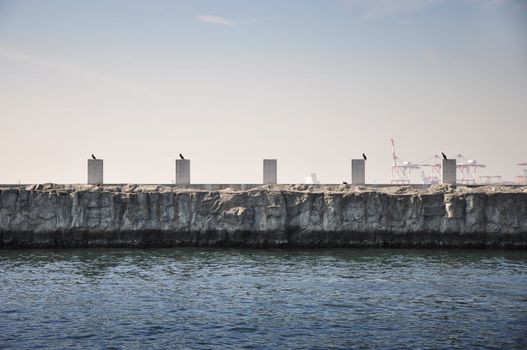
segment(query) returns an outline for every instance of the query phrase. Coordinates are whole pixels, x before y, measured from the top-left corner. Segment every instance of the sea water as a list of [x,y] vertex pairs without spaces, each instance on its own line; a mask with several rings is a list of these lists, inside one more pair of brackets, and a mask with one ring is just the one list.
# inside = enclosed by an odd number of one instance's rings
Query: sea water
[[284,348],[324,349],[329,348],[507,348],[527,348],[527,252],[498,250],[415,250],[361,249],[327,250],[267,250],[187,249],[127,250],[121,249],[49,250],[0,250],[0,348],[46,348],[55,349],[90,348],[124,349],[167,348],[202,349],[247,348],[275,349]]

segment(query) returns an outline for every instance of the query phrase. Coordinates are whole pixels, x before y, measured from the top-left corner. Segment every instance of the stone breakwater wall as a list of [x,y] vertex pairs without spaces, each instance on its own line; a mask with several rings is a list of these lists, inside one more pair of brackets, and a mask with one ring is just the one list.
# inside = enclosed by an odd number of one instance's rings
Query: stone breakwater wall
[[247,190],[224,189],[215,191],[207,191],[167,186],[95,186],[46,184],[28,186],[24,188],[0,188],[0,248],[101,247],[231,246],[260,247],[478,247],[527,248],[527,187],[469,187],[437,186],[422,190],[415,187],[357,187],[348,185],[311,187],[306,185],[288,185],[264,186]]

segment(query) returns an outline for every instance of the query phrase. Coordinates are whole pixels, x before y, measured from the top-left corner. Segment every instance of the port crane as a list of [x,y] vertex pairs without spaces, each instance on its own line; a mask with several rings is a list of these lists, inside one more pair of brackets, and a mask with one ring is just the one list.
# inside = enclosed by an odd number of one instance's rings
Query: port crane
[[393,162],[392,165],[391,180],[391,184],[410,184],[410,175],[412,170],[419,169],[419,165],[409,162],[401,161],[396,154],[394,141],[395,140],[391,139],[392,151],[392,158]]
[[525,185],[527,185],[527,162],[521,162],[523,163],[518,163],[517,165],[523,168],[523,176],[516,176],[515,181],[516,184]]
[[421,167],[427,167],[431,168],[431,176],[425,176],[424,171],[422,174],[422,179],[425,184],[439,184],[441,177],[441,158],[438,154],[431,157],[417,164]]
[[465,185],[476,184],[477,173],[477,169],[487,167],[483,164],[480,164],[475,160],[466,159],[462,154],[457,154],[457,169],[461,175],[461,179],[457,182]]

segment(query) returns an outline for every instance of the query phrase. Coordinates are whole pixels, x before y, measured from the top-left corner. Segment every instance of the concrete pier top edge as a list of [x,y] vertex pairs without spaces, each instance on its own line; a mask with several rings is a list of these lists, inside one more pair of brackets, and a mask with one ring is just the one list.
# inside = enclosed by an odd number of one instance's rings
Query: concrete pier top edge
[[124,183],[102,184],[98,185],[92,184],[69,184],[43,183],[41,184],[0,184],[0,190],[7,190],[14,189],[34,191],[84,191],[131,192],[155,192],[178,191],[241,191],[259,190],[270,191],[299,191],[332,193],[333,192],[358,192],[370,191],[397,194],[436,193],[461,192],[482,192],[489,193],[508,192],[527,193],[527,186],[523,185],[459,185],[437,184],[432,185],[414,184],[366,184],[362,185],[346,184],[244,184],[237,183],[233,184],[168,184]]

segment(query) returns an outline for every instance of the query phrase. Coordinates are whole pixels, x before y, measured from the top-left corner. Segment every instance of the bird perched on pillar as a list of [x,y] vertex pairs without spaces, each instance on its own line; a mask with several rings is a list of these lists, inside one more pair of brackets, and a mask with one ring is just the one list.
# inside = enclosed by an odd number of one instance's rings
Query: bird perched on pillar
[[442,152],[443,159],[447,160],[448,159],[446,155]]
[[180,153],[179,155],[180,159],[184,160],[185,159],[183,155]]
[[364,152],[362,155],[365,161],[366,159],[367,161],[367,158]]
[[91,154],[92,159],[95,159],[93,160],[98,159],[93,155],[95,154]]

